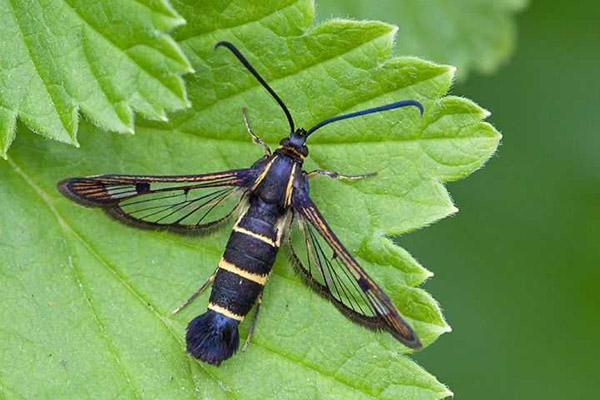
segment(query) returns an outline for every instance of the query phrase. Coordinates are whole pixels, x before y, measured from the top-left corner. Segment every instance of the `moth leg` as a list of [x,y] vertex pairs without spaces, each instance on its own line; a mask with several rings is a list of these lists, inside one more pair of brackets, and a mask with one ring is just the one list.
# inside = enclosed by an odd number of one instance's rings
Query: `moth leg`
[[253,142],[254,143],[262,147],[265,151],[268,156],[269,156],[273,153],[269,147],[259,136],[254,133],[250,125],[247,115],[247,109],[243,107],[243,120],[247,130],[251,137]]
[[172,312],[173,316],[178,313],[183,309],[190,304],[210,286],[211,286],[215,278],[216,274],[218,270],[218,266],[217,268],[202,285],[199,289],[194,292],[186,301],[174,309]]
[[324,170],[314,170],[306,174],[309,179],[319,175],[324,175],[330,178],[338,180],[348,180],[352,181],[359,180],[372,177],[376,175],[376,172],[372,173],[363,174],[355,175],[346,175]]
[[249,345],[250,341],[250,340],[253,335],[258,318],[259,313],[261,304],[262,304],[262,299],[263,293],[261,292],[258,297],[256,311],[253,317],[252,324],[249,330],[243,348],[242,346],[242,351],[245,351]]

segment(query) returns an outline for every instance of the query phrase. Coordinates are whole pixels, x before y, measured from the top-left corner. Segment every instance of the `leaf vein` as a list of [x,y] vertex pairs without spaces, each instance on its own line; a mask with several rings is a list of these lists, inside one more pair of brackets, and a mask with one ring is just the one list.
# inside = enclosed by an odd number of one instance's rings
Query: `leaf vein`
[[[83,23],[102,38],[112,45],[113,47],[117,49],[146,74],[147,76],[155,81],[170,92],[177,98],[181,99],[180,95],[175,90],[164,83],[159,76],[155,75],[145,66],[133,57],[124,49],[120,46],[112,39],[107,35],[104,34],[81,14],[77,8],[70,4],[68,0],[62,0],[65,5],[74,13],[76,14]],[[176,60],[161,52],[162,55],[176,61]]]
[[[72,134],[69,130],[65,122],[58,111],[57,102],[53,93],[49,88],[46,79],[40,70],[37,62],[26,35],[24,33],[22,27],[22,22],[19,17],[14,4],[12,3],[16,0],[8,0],[8,4],[10,8],[20,35],[29,58],[36,72],[36,73],[43,85],[45,90],[49,97],[57,116],[65,130],[73,140]],[[24,101],[23,97],[22,101]]]
[[256,345],[268,352],[293,363],[301,365],[306,368],[316,372],[321,375],[331,379],[349,388],[368,396],[369,398],[373,399],[377,399],[377,397],[358,386],[352,385],[351,383],[341,379],[337,376],[317,368],[313,365],[280,352],[265,345],[261,343],[257,343],[256,341],[251,341]]
[[[115,358],[117,365],[124,376],[127,383],[133,391],[135,399],[141,399],[141,392],[132,382],[130,374],[124,365],[118,348],[109,337],[104,324],[101,319],[97,309],[94,305],[90,294],[83,282],[81,273],[79,268],[73,260],[72,252],[68,251],[69,255],[68,254],[69,263],[75,273],[74,279],[81,292],[81,294],[91,313],[95,323],[101,336],[105,342],[109,351],[112,353]],[[66,242],[66,232],[63,227],[63,238]],[[68,244],[65,243],[68,248]]]
[[[347,49],[340,53],[334,54],[329,54],[325,57],[319,59],[319,60],[300,69],[297,69],[283,75],[269,79],[269,84],[271,87],[275,86],[277,82],[289,79],[307,71],[323,66],[323,65],[334,61],[338,58],[342,58],[354,52],[361,52],[363,47],[373,43],[382,37],[389,35],[390,34],[386,32],[370,39],[353,48]],[[259,83],[253,82],[251,85],[241,90],[235,91],[210,103],[210,105],[195,109],[192,117],[181,122],[172,128],[178,130],[181,125],[197,118],[200,114],[217,106],[224,101],[243,96],[251,91],[261,87]],[[247,53],[251,50],[245,49]]]
[[[13,160],[9,158],[8,162],[11,166],[16,174],[28,184],[47,207],[57,221],[63,233],[63,238],[67,250],[69,263],[75,273],[74,280],[81,292],[82,297],[91,313],[95,323],[98,328],[100,335],[107,346],[108,350],[112,353],[115,358],[116,364],[124,376],[127,383],[131,388],[136,398],[141,398],[139,389],[134,386],[131,380],[129,373],[123,364],[118,349],[110,339],[107,334],[106,329],[91,299],[91,297],[82,280],[80,270],[73,261],[72,253],[69,249],[67,242],[67,233],[69,229],[68,225],[61,223],[62,218],[58,213],[54,206],[49,202],[46,194],[33,181]],[[75,233],[71,229],[71,233]]]
[[118,101],[105,83],[105,79],[100,75],[90,57],[87,41],[85,38],[85,33],[83,33],[82,45],[84,58],[88,66],[91,73],[101,90],[108,102],[115,112],[115,114],[124,125],[127,125],[126,121],[124,121],[119,113],[118,113],[116,105]]
[[297,5],[302,0],[294,0],[294,1],[280,8],[276,8],[266,14],[257,17],[253,19],[246,20],[236,24],[228,26],[224,25],[218,28],[207,31],[199,31],[193,32],[188,36],[183,36],[176,41],[181,44],[187,41],[204,37],[219,31],[224,30],[230,30],[248,25],[259,22],[287,9]]

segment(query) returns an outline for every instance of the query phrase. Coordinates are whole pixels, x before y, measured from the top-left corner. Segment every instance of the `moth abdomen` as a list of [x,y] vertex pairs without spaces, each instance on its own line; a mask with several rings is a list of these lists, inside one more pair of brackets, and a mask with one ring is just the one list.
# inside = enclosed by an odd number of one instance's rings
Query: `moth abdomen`
[[213,284],[213,289],[210,296],[208,308],[214,310],[234,319],[242,320],[249,313],[262,289],[266,281],[266,277],[260,283],[252,279],[248,276],[243,276],[240,269],[236,269],[231,266],[221,262]]
[[188,352],[198,359],[214,365],[219,365],[222,361],[231,357],[237,350],[239,346],[239,336],[238,327],[239,321],[225,316],[219,313],[209,309],[207,312],[195,318],[188,324],[186,338]]

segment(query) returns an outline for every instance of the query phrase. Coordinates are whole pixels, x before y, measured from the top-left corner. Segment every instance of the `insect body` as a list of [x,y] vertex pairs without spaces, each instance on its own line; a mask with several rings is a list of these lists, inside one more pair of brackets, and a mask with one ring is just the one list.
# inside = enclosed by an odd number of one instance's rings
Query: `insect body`
[[245,344],[251,337],[262,298],[262,293],[280,246],[286,244],[295,269],[309,287],[330,301],[348,318],[371,329],[387,331],[408,347],[420,348],[419,339],[384,292],[365,272],[337,238],[309,196],[309,179],[321,175],[336,179],[361,179],[374,174],[351,176],[320,170],[305,172],[301,167],[309,152],[305,141],[316,130],[332,122],[407,106],[415,106],[423,113],[423,106],[415,100],[407,100],[338,116],[321,122],[307,131],[301,128],[295,129],[293,118],[284,103],[232,43],[220,42],[215,46],[228,48],[257,79],[281,106],[290,125],[290,134],[273,153],[251,130],[244,109],[244,120],[254,142],[265,148],[266,155],[249,168],[199,175],[169,176],[104,175],[64,179],[58,185],[59,190],[67,197],[83,205],[103,208],[107,214],[127,224],[142,228],[174,231],[183,234],[197,235],[207,233],[222,226],[236,214],[237,219],[216,270],[207,281],[178,311],[209,286],[213,286],[206,312],[191,321],[187,329],[187,349],[195,358],[216,365],[231,357],[239,346],[238,325],[258,301],[257,310]]
[[283,154],[284,150],[279,150],[256,166],[256,172],[261,171],[252,183],[252,188],[247,194],[247,208],[243,211],[235,224],[214,277],[213,289],[209,301],[207,312],[193,320],[190,324],[187,337],[188,349],[194,356],[210,363],[216,363],[231,356],[239,344],[237,325],[249,312],[261,293],[266,283],[291,215],[289,211],[295,172],[302,161]]

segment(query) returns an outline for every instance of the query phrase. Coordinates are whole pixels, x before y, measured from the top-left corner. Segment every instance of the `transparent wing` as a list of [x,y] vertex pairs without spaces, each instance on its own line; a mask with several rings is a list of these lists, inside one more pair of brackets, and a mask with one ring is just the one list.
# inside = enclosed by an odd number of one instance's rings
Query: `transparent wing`
[[104,175],[64,179],[58,185],[59,191],[69,199],[86,206],[103,208],[108,215],[126,224],[145,229],[168,230],[186,234],[199,234],[208,232],[224,223],[233,214],[245,192],[255,179],[256,171],[252,169],[242,169],[202,175],[173,176]]
[[296,270],[310,287],[329,300],[346,316],[353,321],[370,328],[378,330],[386,330],[408,347],[417,349],[422,345],[412,328],[404,321],[396,307],[380,287],[374,282],[345,248],[333,232],[305,191],[295,189],[292,203],[296,227],[288,242],[292,260]]

